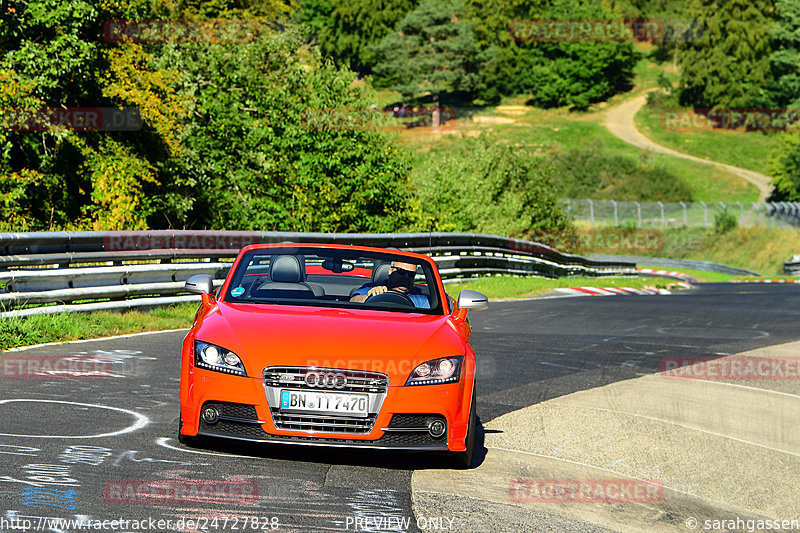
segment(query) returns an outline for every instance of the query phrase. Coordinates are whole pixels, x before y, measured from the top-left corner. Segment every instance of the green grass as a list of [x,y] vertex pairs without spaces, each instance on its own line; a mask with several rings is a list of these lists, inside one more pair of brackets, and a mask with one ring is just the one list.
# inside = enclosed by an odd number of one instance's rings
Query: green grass
[[640,268],[648,268],[658,270],[663,270],[676,271],[691,276],[701,282],[728,282],[732,280],[747,279],[759,279],[754,277],[727,274],[687,268],[666,268],[661,266],[637,265]]
[[123,313],[101,312],[40,315],[18,318],[5,318],[0,321],[0,350],[42,343],[79,340],[150,331],[190,328],[198,305],[190,302],[173,306],[157,308],[147,313],[132,311]]
[[774,279],[797,279],[797,276],[776,275],[772,275],[764,277],[727,274],[687,268],[666,268],[658,266],[636,265],[640,268],[650,268],[660,270],[664,270],[677,271],[689,275],[702,282],[728,282],[736,280],[745,280]]
[[[527,95],[504,98],[501,105],[473,111],[479,123],[468,117],[459,119],[436,132],[427,127],[401,131],[398,138],[400,143],[411,152],[415,169],[425,165],[431,152],[448,150],[463,140],[463,136],[474,136],[484,132],[497,135],[499,142],[527,148],[536,153],[584,147],[603,151],[609,155],[620,155],[631,158],[650,157],[654,166],[660,166],[690,184],[694,201],[719,202],[752,202],[758,200],[758,188],[743,179],[722,169],[661,154],[649,154],[614,137],[604,126],[605,110],[650,89],[658,87],[658,79],[661,72],[675,85],[680,75],[672,64],[660,65],[649,60],[646,55],[653,47],[638,42],[637,49],[644,54],[635,67],[635,88],[630,92],[616,95],[607,102],[593,105],[591,111],[584,113],[571,112],[565,108],[545,110],[524,106]],[[766,136],[760,138],[732,136],[728,142],[719,143],[720,137],[714,132],[686,143],[680,133],[659,131],[651,135],[654,140],[678,150],[765,173],[765,162],[775,138]],[[641,114],[636,116],[638,125],[649,135],[657,129],[659,117]],[[377,92],[380,105],[398,101],[400,94],[385,90]],[[699,144],[701,149],[696,152],[694,146],[687,149],[684,145]],[[524,107],[524,112],[507,106]]]
[[[531,108],[523,114],[514,114],[492,106],[474,115],[480,120],[511,119],[514,123],[471,122],[469,118],[459,119],[455,124],[435,134],[428,128],[421,128],[400,132],[399,141],[412,152],[414,167],[425,165],[431,152],[450,150],[466,136],[474,136],[484,132],[496,135],[499,142],[506,143],[538,153],[582,147],[600,150],[609,155],[620,155],[631,158],[649,157],[655,166],[660,166],[689,183],[694,201],[752,202],[757,201],[758,191],[755,186],[725,170],[661,154],[650,153],[623,142],[612,135],[601,122],[604,116],[596,113],[581,114],[571,113],[565,110],[543,110]],[[520,105],[512,100],[508,105]]]
[[[603,125],[583,117],[571,117],[565,112],[532,110],[517,118],[517,122],[513,124],[478,124],[468,128],[458,125],[454,135],[442,134],[431,135],[430,130],[423,132],[417,131],[403,132],[399,139],[413,153],[413,165],[424,165],[431,151],[449,150],[462,139],[461,135],[476,135],[481,132],[491,132],[498,136],[499,142],[509,143],[514,146],[525,147],[536,153],[582,147],[600,150],[609,155],[619,155],[632,158],[649,157],[654,166],[659,166],[684,180],[690,187],[695,202],[754,202],[758,200],[758,188],[725,170],[661,154],[650,153],[625,143],[613,136]],[[479,114],[483,116],[497,116],[490,109]]]
[[663,110],[644,106],[635,117],[636,128],[656,142],[673,149],[701,158],[724,163],[769,175],[768,164],[768,156],[779,141],[778,135],[760,132],[728,131],[685,131],[666,128]]
[[638,255],[680,259],[705,260],[754,271],[771,278],[783,276],[783,265],[792,255],[800,254],[800,230],[791,228],[777,228],[761,227],[743,228],[739,227],[723,234],[702,228],[670,228],[663,231],[663,247],[651,250],[643,249],[637,252]]
[[457,298],[458,294],[461,290],[477,290],[492,299],[504,299],[534,297],[556,288],[565,288],[585,286],[600,287],[615,287],[638,288],[651,287],[666,288],[671,281],[661,278],[639,277],[614,277],[602,278],[580,277],[566,277],[554,279],[531,277],[494,276],[472,279],[445,285],[446,290],[453,298]]

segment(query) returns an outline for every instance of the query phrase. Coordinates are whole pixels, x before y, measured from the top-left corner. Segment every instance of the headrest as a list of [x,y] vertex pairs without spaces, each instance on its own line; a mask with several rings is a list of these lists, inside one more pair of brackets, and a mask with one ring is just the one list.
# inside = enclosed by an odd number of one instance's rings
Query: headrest
[[391,268],[391,263],[386,262],[376,265],[373,271],[372,276],[372,283],[379,283],[388,278],[389,276],[389,271]]
[[304,279],[304,271],[301,262],[296,256],[288,255],[280,255],[271,262],[270,269],[270,278],[272,282],[289,283],[301,283]]

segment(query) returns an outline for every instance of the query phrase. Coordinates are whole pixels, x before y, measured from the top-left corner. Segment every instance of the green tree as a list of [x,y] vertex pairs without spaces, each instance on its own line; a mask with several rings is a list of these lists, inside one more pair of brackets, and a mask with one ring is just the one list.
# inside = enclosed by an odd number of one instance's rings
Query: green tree
[[476,88],[478,77],[478,50],[472,31],[472,23],[464,19],[464,6],[460,0],[423,0],[417,8],[402,19],[396,31],[385,37],[375,51],[379,61],[374,70],[376,75],[389,81],[392,87],[408,98],[431,93],[434,103],[433,127],[439,127],[439,110],[440,94],[458,91],[471,92]]
[[769,31],[773,8],[773,0],[691,0],[685,16],[699,20],[703,30],[698,38],[683,42],[679,60],[682,68],[679,89],[681,104],[702,108],[747,108],[757,104],[761,90],[767,82],[770,68],[771,41]]
[[800,134],[794,133],[788,134],[784,133],[780,142],[774,149],[770,157],[770,172],[773,177],[772,182],[774,189],[769,199],[773,201],[800,201]]
[[379,44],[383,38],[391,32],[402,18],[416,7],[418,0],[304,0],[298,13],[298,20],[311,26],[312,32],[324,55],[332,58],[339,64],[345,65],[362,74],[371,73],[376,61],[373,47]]
[[772,78],[766,89],[768,94],[766,99],[769,105],[777,107],[785,107],[800,108],[800,3],[793,0],[777,0],[776,5],[777,20],[773,27],[772,33],[773,41],[773,50],[770,56]]
[[295,11],[297,0],[156,0],[150,0],[153,14],[161,18],[192,19],[222,18],[229,19],[241,18],[250,19],[261,19],[272,22],[281,23]]
[[[772,81],[767,87],[767,99],[771,105],[796,109],[800,108],[800,8],[796,1],[778,0],[776,4],[778,19],[773,30],[774,50],[770,57],[772,66]],[[784,133],[779,144],[775,148],[770,156],[770,170],[772,174],[774,189],[770,199],[774,201],[800,201],[800,135],[796,133]]]
[[466,0],[465,9],[465,17],[473,23],[473,31],[479,51],[479,61],[480,67],[477,95],[486,101],[497,102],[501,96],[515,94],[519,89],[518,76],[519,72],[518,59],[519,50],[510,29],[511,20],[522,20],[531,18],[537,9],[541,7],[542,1],[513,2],[508,0]]
[[[143,228],[150,208],[145,187],[159,182],[149,169],[171,151],[165,136],[174,124],[174,115],[181,111],[172,103],[169,88],[159,82],[167,73],[152,71],[147,54],[141,53],[134,63],[133,56],[119,52],[133,45],[107,43],[103,38],[103,23],[108,20],[143,18],[149,7],[144,1],[100,3],[78,0],[66,4],[55,0],[34,0],[29,2],[13,2],[5,5],[0,26],[0,68],[3,85],[0,107],[9,110],[16,123],[0,132],[0,188],[6,192],[5,207],[14,213],[11,222],[32,229],[83,228],[108,229]],[[143,113],[147,122],[141,131],[82,131],[58,125],[45,124],[32,128],[23,125],[26,119],[51,109],[129,107],[145,101],[155,113]],[[113,173],[111,168],[138,169],[143,172]],[[114,90],[126,86],[124,93]],[[123,80],[117,75],[124,71]]]
[[480,78],[478,96],[487,100],[498,100],[501,95],[531,93],[531,104],[546,107],[572,106],[577,109],[584,109],[591,103],[605,100],[612,95],[630,89],[636,57],[631,42],[572,41],[552,42],[541,41],[513,30],[517,24],[524,29],[531,19],[585,20],[620,19],[621,15],[598,2],[583,0],[546,0],[524,1],[494,0],[468,0],[466,15],[474,24],[475,38],[480,50]]
[[183,212],[173,211],[169,218],[175,223],[192,227],[300,231],[392,231],[405,224],[408,217],[406,185],[409,167],[407,158],[391,146],[390,139],[375,128],[382,115],[369,107],[375,100],[367,84],[356,82],[354,73],[321,59],[318,50],[304,45],[305,35],[291,27],[276,35],[263,35],[249,43],[197,43],[168,45],[160,59],[163,65],[173,65],[182,73],[183,95],[194,104],[179,133],[186,153],[175,159],[172,171],[181,185],[172,192],[177,197],[196,197],[196,202],[182,205]]
[[[531,104],[543,107],[559,107],[568,105],[576,109],[585,109],[592,103],[603,101],[613,95],[630,89],[632,85],[633,69],[637,58],[631,41],[590,41],[575,40],[560,42],[524,42],[519,45],[520,51],[517,56],[518,72],[518,91],[532,93]],[[543,19],[587,19],[594,20],[620,18],[598,3],[586,1],[554,0],[553,4],[544,10]]]

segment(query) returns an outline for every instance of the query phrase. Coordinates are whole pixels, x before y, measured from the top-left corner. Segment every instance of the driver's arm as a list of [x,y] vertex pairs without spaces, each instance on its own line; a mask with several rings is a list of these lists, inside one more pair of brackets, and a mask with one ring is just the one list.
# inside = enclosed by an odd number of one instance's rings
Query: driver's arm
[[[352,302],[364,302],[368,298],[377,294],[381,294],[387,292],[388,288],[384,285],[372,286],[365,294],[356,294],[349,300]],[[360,292],[363,289],[359,289]]]

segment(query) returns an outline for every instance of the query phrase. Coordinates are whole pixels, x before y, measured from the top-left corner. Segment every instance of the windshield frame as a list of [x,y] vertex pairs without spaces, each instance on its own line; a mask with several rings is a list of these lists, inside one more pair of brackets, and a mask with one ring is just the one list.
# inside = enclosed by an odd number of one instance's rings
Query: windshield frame
[[[435,262],[428,256],[397,250],[341,245],[322,245],[282,244],[251,245],[242,249],[219,292],[219,300],[228,304],[239,304],[289,306],[296,307],[301,306],[351,310],[358,309],[396,313],[411,313],[433,315],[443,315],[448,313],[449,307]],[[367,258],[382,262],[399,261],[416,264],[424,277],[429,291],[430,308],[404,307],[345,300],[296,298],[266,298],[238,297],[230,294],[234,288],[239,287],[244,276],[254,257],[265,255],[294,255],[315,256],[319,258],[338,258],[348,261],[358,258]],[[332,270],[329,275],[337,275]],[[371,278],[363,282],[367,283],[371,282]]]

